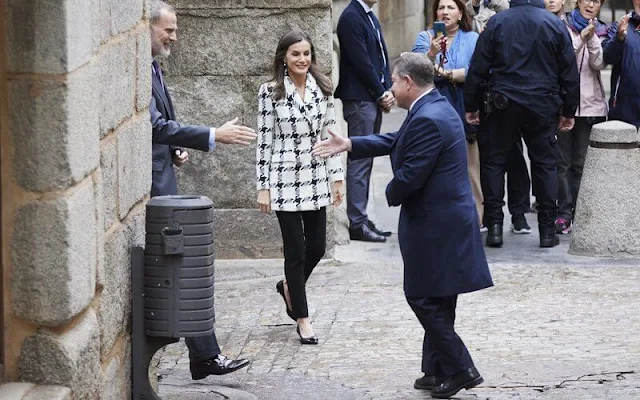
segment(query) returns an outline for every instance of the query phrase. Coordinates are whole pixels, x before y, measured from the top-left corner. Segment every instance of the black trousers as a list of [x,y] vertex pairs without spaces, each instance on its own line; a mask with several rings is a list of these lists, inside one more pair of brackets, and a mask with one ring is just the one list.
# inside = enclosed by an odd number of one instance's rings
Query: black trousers
[[284,270],[290,296],[293,315],[297,318],[308,318],[308,311],[305,284],[313,270],[325,253],[326,243],[326,208],[324,207],[316,211],[289,212],[283,211],[276,211],[282,234],[284,251]]
[[481,168],[481,172],[484,177],[485,217],[487,225],[502,224],[504,217],[502,210],[504,203],[504,176],[515,148],[522,137],[526,143],[531,164],[532,185],[538,204],[538,220],[540,232],[550,233],[555,231],[556,203],[558,190],[557,171],[557,140],[556,136],[558,117],[554,116],[544,118],[523,107],[518,104],[511,102],[505,110],[495,110],[489,117],[489,134],[485,159]]
[[558,213],[557,217],[572,221],[574,213],[584,165],[587,151],[589,145],[591,129],[594,124],[606,121],[606,117],[575,117],[575,127],[571,131],[558,133],[558,150],[559,154],[558,163]]
[[448,377],[462,372],[474,366],[473,362],[467,348],[454,329],[457,296],[439,297],[407,297],[407,301],[418,319],[425,330],[423,343],[422,372],[429,376]]
[[[531,185],[528,168],[523,153],[522,141],[521,140],[516,143],[511,152],[506,173],[507,179],[506,183],[507,189],[507,203],[509,211],[512,216],[529,212],[531,203],[529,194]],[[481,167],[489,154],[487,146],[489,142],[488,138],[489,132],[487,120],[481,124],[481,130],[478,134],[478,141]],[[481,185],[483,189],[483,198],[485,196],[484,189],[486,185],[486,177],[481,172]]]

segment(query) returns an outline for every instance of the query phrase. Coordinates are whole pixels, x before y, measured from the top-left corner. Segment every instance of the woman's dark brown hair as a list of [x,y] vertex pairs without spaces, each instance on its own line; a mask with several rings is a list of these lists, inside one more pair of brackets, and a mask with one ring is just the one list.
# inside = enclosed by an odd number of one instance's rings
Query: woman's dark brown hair
[[[459,25],[460,29],[467,32],[472,30],[472,25],[471,18],[468,13],[466,7],[465,3],[460,0],[453,0],[460,10],[462,14],[461,19]],[[436,0],[438,1],[434,1],[432,9],[434,18],[436,18],[440,0]]]
[[332,96],[332,83],[330,79],[319,70],[316,64],[316,56],[313,43],[307,34],[301,31],[291,31],[283,36],[280,40],[277,47],[273,64],[273,76],[272,81],[276,82],[274,90],[274,100],[279,100],[283,98],[285,94],[284,80],[285,70],[285,60],[286,54],[290,46],[305,40],[310,44],[311,54],[311,63],[309,71],[316,81],[317,84],[325,96]]

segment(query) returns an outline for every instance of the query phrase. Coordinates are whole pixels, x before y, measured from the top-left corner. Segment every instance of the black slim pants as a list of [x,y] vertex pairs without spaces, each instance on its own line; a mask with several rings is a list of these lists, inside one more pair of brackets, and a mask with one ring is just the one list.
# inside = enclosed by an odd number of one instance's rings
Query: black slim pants
[[292,312],[296,318],[308,318],[308,310],[305,284],[314,269],[325,253],[326,241],[326,208],[324,207],[319,210],[294,212],[276,211],[282,234],[284,251],[284,270],[290,296]]
[[589,146],[591,129],[593,125],[605,121],[606,117],[575,117],[575,127],[571,131],[558,133],[558,149],[559,153],[558,164],[558,213],[557,217],[572,221],[574,213],[584,165],[587,151]]
[[485,219],[488,226],[496,224],[503,224],[504,215],[502,209],[504,202],[504,176],[509,164],[510,158],[518,142],[523,138],[527,146],[532,170],[532,184],[538,204],[538,220],[540,232],[548,233],[555,232],[556,204],[558,190],[557,171],[557,157],[556,134],[558,118],[554,117],[544,118],[524,107],[516,103],[511,102],[505,110],[496,110],[489,116],[489,133],[486,154],[481,170],[485,183]]

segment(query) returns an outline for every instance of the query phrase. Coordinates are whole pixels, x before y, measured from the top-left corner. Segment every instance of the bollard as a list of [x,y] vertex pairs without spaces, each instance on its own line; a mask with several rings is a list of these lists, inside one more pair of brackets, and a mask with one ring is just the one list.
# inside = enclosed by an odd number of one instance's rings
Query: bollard
[[132,290],[133,294],[132,319],[132,362],[133,400],[151,399],[160,400],[150,384],[148,377],[149,364],[157,351],[168,344],[176,342],[182,337],[206,336],[213,332],[214,316],[214,260],[213,237],[213,204],[209,198],[201,196],[159,196],[151,199],[146,205],[146,231],[145,248],[137,247],[132,248]]
[[609,121],[594,125],[592,129],[577,201],[569,251],[569,254],[595,256],[619,256],[640,254],[640,178],[640,134],[634,126],[620,121]]

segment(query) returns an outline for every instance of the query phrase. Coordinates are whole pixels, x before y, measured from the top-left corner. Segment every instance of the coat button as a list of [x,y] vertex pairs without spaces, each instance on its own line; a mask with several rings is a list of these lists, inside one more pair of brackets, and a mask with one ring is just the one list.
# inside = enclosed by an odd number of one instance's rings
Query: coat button
[[300,138],[296,138],[294,141],[294,143],[298,145],[302,143],[300,142],[302,142]]

